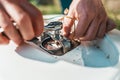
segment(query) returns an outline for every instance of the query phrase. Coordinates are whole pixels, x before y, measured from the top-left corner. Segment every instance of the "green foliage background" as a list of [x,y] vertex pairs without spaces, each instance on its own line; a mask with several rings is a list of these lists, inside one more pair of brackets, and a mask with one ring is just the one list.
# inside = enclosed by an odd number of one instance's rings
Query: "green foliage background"
[[[62,10],[61,7],[60,1],[58,0],[29,0],[32,4],[36,6],[44,15],[49,14],[60,14]],[[41,1],[41,3],[37,3],[40,1]],[[51,3],[52,2],[54,3]]]
[[[29,0],[32,4],[36,6],[40,11],[41,9],[41,11],[44,15],[49,14],[61,14],[61,9],[62,11],[61,7],[60,0],[41,0],[43,2],[39,3],[38,3],[40,0]],[[116,3],[120,2],[120,0],[110,0],[103,0],[103,3],[109,17],[113,19],[115,22],[117,26],[117,30],[118,28],[120,31],[120,5],[118,4],[119,5],[114,5],[112,1],[114,1],[114,4],[116,2],[115,1],[119,1],[117,2]],[[111,1],[111,4],[109,4],[108,5],[108,1],[110,3],[110,1]],[[52,1],[53,3],[50,2]],[[108,9],[111,8],[113,9]]]

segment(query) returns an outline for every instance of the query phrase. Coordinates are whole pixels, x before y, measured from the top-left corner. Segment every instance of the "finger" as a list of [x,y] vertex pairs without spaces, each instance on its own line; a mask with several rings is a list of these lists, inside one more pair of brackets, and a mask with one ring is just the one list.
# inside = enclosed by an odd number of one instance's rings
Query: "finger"
[[67,36],[65,37],[69,37],[70,33],[71,33],[71,29],[73,26],[75,19],[73,15],[75,14],[71,11],[71,8],[68,13],[64,18],[62,30],[60,31],[62,31],[62,35]]
[[114,29],[115,27],[116,29],[116,24],[115,23],[112,19],[108,18],[107,23],[107,27],[106,32],[108,32]]
[[92,16],[90,19],[90,16],[84,15],[82,16],[81,16],[78,22],[77,26],[75,30],[75,37],[77,40],[80,36],[81,37],[85,35],[88,28],[90,24],[93,19]]
[[44,24],[43,20],[42,13],[35,7],[29,3],[28,4],[28,0],[26,3],[22,3],[21,5],[24,10],[28,13],[32,21],[32,23],[34,30],[36,36],[40,36],[40,35],[43,31],[43,26],[44,26],[43,22]]
[[64,17],[63,26],[62,30],[61,30],[63,35],[69,38],[71,32],[75,19],[75,13],[73,12],[75,12],[73,7],[71,7],[75,4],[72,0],[72,3],[70,5],[69,11],[67,11],[67,15],[66,13],[67,17]]
[[98,29],[99,25],[101,21],[99,16],[96,16],[95,18],[90,25],[87,31],[85,36],[84,37],[80,37],[80,40],[83,41],[90,41],[95,39],[96,37],[96,36]]
[[2,34],[1,32],[0,34],[0,44],[8,44],[9,43],[9,39],[3,35]]
[[11,2],[8,0],[4,1],[3,1],[2,5],[3,5],[6,11],[10,16],[11,18],[12,16],[12,18],[17,24],[19,28],[21,34],[23,38],[23,39],[28,40],[32,39],[34,36],[34,31],[32,25],[31,20],[28,14],[23,10],[22,10],[20,6],[13,2]]
[[98,38],[103,38],[106,32],[106,28],[107,24],[106,26],[107,18],[105,18],[100,25],[97,35]]
[[[2,10],[0,10],[0,25],[2,29],[3,27],[3,30],[5,33],[9,38],[9,39],[13,40],[18,46],[22,41],[22,39],[20,35],[16,29],[11,22],[7,14]],[[6,40],[4,41],[7,41],[6,38],[1,35],[2,38]]]
[[74,23],[74,19],[73,21],[71,16],[71,19],[66,17],[64,19],[62,31],[62,34],[67,37],[70,35],[71,29]]

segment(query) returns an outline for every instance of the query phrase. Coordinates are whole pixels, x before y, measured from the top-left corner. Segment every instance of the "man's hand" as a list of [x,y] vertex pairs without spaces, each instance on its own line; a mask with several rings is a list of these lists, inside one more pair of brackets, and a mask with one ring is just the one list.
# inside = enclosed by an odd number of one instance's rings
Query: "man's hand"
[[[14,41],[18,46],[22,41],[26,40],[29,40],[36,36],[38,36],[42,33],[43,29],[43,20],[41,12],[27,1],[28,0],[0,0],[0,26],[3,30],[6,35],[6,36],[1,33],[0,34],[0,44],[8,44],[10,39],[11,40]],[[16,24],[16,26],[13,25],[14,21]]]
[[[105,10],[102,4],[102,1],[100,0],[73,0],[73,1],[70,6],[69,11],[65,19],[64,20],[63,27],[62,32],[63,30],[63,35],[66,35],[64,36],[69,37],[74,34],[74,37],[72,38],[79,40],[85,41],[89,41],[93,40],[97,38],[102,38],[105,34],[107,32],[113,29],[114,27],[115,29],[115,25],[113,21],[109,19],[108,18]],[[70,33],[72,28],[75,21],[76,19],[78,22],[76,28],[75,26],[75,31],[72,33]]]

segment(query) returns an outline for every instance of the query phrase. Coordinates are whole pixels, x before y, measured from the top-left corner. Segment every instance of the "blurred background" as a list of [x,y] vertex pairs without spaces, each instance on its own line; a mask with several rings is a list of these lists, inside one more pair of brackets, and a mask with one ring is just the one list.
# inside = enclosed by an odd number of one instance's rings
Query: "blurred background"
[[[40,11],[41,9],[42,14],[46,15],[47,14],[62,14],[65,8],[69,8],[69,6],[72,0],[29,0],[32,4],[36,6]],[[119,29],[120,31],[120,0],[102,0],[105,8],[109,17],[113,19],[116,23],[117,25],[117,29]]]

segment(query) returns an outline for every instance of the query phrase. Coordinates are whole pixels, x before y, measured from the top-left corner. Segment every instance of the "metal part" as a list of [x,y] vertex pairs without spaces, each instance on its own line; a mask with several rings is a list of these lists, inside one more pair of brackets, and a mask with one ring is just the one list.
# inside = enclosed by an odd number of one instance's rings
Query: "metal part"
[[71,50],[80,44],[80,43],[69,39],[61,35],[62,23],[63,22],[55,21],[56,22],[51,22],[47,25],[44,27],[44,31],[42,35],[40,36],[41,40],[35,38],[32,40],[30,40],[39,46],[43,49],[50,53],[50,54],[54,55],[58,55],[59,56],[64,54]]

